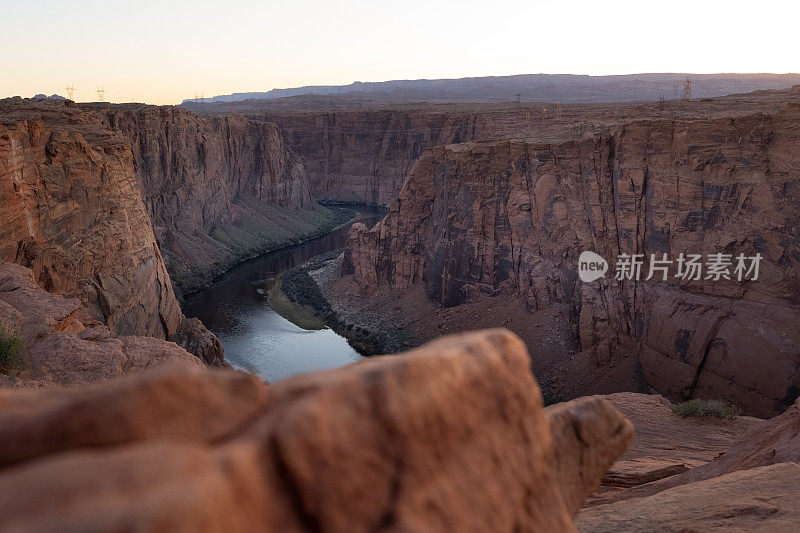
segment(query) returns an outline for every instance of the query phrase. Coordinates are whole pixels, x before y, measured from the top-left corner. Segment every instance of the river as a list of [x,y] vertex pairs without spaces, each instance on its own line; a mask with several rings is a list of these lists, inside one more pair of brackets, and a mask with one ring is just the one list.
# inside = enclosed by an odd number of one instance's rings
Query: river
[[[239,265],[218,277],[210,287],[188,296],[182,306],[185,316],[199,318],[206,327],[218,337],[224,348],[225,359],[236,368],[256,373],[270,383],[294,375],[322,369],[339,367],[358,360],[361,356],[348,344],[347,340],[330,329],[304,330],[276,313],[258,291],[263,282],[316,256],[344,247],[352,222],[317,239],[264,254]],[[384,210],[359,208],[364,217],[357,220],[371,226],[385,214]]]

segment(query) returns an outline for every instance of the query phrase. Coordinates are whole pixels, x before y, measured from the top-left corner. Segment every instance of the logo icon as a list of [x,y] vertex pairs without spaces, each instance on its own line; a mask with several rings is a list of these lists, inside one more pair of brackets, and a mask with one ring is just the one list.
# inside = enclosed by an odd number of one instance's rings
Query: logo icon
[[591,251],[583,251],[580,255],[578,261],[578,275],[582,282],[591,282],[603,277],[609,268],[607,261],[599,255]]

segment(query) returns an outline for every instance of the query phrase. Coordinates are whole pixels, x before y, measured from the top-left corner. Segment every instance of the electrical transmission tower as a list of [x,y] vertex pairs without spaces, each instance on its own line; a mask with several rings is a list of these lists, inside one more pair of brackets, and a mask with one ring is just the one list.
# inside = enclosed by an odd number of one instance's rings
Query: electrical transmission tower
[[70,85],[67,85],[65,89],[66,89],[68,99],[74,101],[74,93],[75,89],[73,85],[69,84]]
[[98,95],[98,100],[99,102],[103,102],[104,100],[104,95],[105,91],[104,88],[100,87],[98,87],[98,88],[96,91]]
[[521,108],[521,93],[517,92],[519,93],[516,93],[516,101],[518,109],[520,106]]
[[196,91],[194,97],[194,102],[197,106],[198,107],[198,111],[205,111],[205,105],[204,96],[202,92],[198,95]]
[[692,93],[691,80],[688,76],[683,85],[682,99],[684,100],[691,101],[693,98]]

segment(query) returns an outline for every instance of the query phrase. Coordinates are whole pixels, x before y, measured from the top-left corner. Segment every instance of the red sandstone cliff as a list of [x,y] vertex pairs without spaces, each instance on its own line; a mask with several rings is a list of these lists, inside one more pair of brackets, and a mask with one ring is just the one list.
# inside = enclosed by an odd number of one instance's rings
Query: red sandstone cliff
[[336,225],[335,215],[312,200],[306,171],[299,158],[287,148],[275,124],[251,120],[238,115],[215,117],[199,116],[180,108],[132,104],[95,108],[105,126],[129,139],[136,176],[140,179],[142,196],[151,218],[157,240],[174,280],[181,289],[190,290],[209,282],[214,276],[240,261],[267,250],[309,237]]
[[215,337],[196,321],[187,321],[181,312],[154,236],[148,213],[143,202],[130,145],[125,138],[104,127],[97,116],[77,108],[71,103],[36,102],[11,100],[0,104],[0,261],[11,261],[30,267],[39,283],[48,291],[79,298],[93,318],[103,323],[118,334],[150,336],[176,340],[210,363],[223,364],[221,347]]
[[277,124],[291,149],[302,156],[308,167],[308,173],[315,193],[321,201],[336,203],[363,203],[375,205],[388,205],[399,193],[404,178],[417,158],[429,147],[473,139],[477,122],[486,124],[488,116],[423,110],[375,110],[371,111],[347,111],[332,113],[268,114],[260,117]]
[[0,214],[0,260],[15,261],[31,268],[46,290],[80,298],[96,318],[120,334],[150,335],[173,340],[207,360],[220,360],[221,346],[197,320],[185,321],[175,298],[165,262],[178,288],[188,290],[198,288],[235,263],[269,249],[317,235],[338,223],[337,214],[319,205],[311,197],[307,174],[300,159],[286,147],[275,125],[238,116],[201,117],[179,108],[138,105],[82,105],[14,100],[5,100],[0,107],[3,123],[0,143],[2,184]]
[[[428,298],[446,306],[460,305],[480,297],[521,297],[530,312],[566,307],[582,354],[592,360],[599,375],[637,358],[646,383],[673,398],[720,397],[741,403],[751,413],[767,416],[791,406],[800,391],[800,229],[800,182],[795,170],[800,168],[800,114],[794,105],[777,114],[753,114],[700,121],[643,120],[610,127],[583,140],[555,143],[513,141],[461,144],[431,149],[415,164],[385,220],[370,231],[360,225],[352,231],[344,266],[368,293],[383,287],[402,289],[424,283]],[[577,280],[577,256],[588,249],[613,260],[621,253],[704,253],[763,254],[758,282],[617,282],[608,279],[586,285]],[[506,317],[486,316],[483,323],[494,324]]]

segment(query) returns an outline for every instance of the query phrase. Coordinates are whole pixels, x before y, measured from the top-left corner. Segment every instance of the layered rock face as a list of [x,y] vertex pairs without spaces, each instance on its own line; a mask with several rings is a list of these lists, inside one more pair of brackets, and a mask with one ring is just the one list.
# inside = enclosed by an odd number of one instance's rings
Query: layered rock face
[[222,363],[222,350],[217,340],[204,328],[186,323],[176,299],[141,194],[130,145],[125,138],[104,127],[96,115],[62,103],[6,102],[0,107],[0,217],[0,260],[14,262],[31,268],[37,281],[48,291],[78,298],[86,307],[91,316],[118,334],[148,336],[171,339],[180,336],[200,347],[210,363]]
[[177,331],[182,317],[152,231],[148,215],[140,196],[129,147],[123,139],[104,129],[76,109],[65,109],[62,116],[53,117],[57,124],[47,124],[39,118],[28,118],[4,125],[0,131],[0,152],[2,199],[0,206],[0,258],[5,261],[15,261],[31,268],[46,290],[78,297],[87,304],[92,315],[119,332],[168,337]]
[[237,262],[272,248],[296,242],[327,230],[337,224],[335,215],[312,200],[306,170],[299,158],[285,146],[275,124],[251,120],[237,115],[210,118],[196,115],[180,108],[137,105],[102,107],[98,112],[108,128],[125,136],[130,142],[135,170],[141,184],[142,195],[151,218],[157,240],[176,284],[183,290],[196,289]]
[[486,116],[480,114],[391,110],[343,111],[333,113],[265,114],[261,118],[277,124],[292,149],[304,158],[315,194],[322,202],[387,205],[398,195],[404,179],[414,162],[428,147],[470,140],[476,135],[476,128],[486,132]]
[[208,118],[177,108],[130,105],[116,106],[6,100],[0,108],[4,124],[0,133],[0,169],[2,180],[0,215],[0,260],[13,261],[29,267],[46,290],[80,298],[94,317],[119,334],[145,335],[174,340],[208,362],[221,362],[222,349],[217,340],[197,321],[186,320],[180,311],[165,264],[169,266],[175,285],[183,291],[199,288],[236,262],[270,249],[320,234],[336,225],[340,216],[313,201],[303,164],[285,145],[275,125],[236,116]]
[[[509,295],[523,299],[531,312],[566,306],[582,351],[591,353],[600,371],[630,357],[638,358],[645,382],[673,399],[727,398],[755,415],[768,416],[791,405],[800,392],[800,183],[795,173],[800,166],[800,115],[794,107],[779,115],[756,114],[699,121],[633,121],[580,140],[557,143],[513,141],[463,144],[432,148],[414,165],[387,217],[373,229],[353,227],[342,271],[353,275],[367,294],[388,286],[400,290],[423,283],[428,298],[445,306],[456,306],[477,298]],[[611,279],[617,255],[625,253],[677,257],[681,253],[762,255],[758,281],[675,280],[674,267],[667,281],[643,279],[618,281]],[[592,250],[611,261],[611,274],[594,283],[581,283],[577,276],[577,257],[583,250]]]
[[284,380],[269,387],[252,376],[226,371],[160,369],[108,384],[68,391],[0,392],[0,528],[7,530],[105,529],[267,531],[372,531],[378,529],[442,531],[574,531],[572,518],[632,437],[631,425],[603,398],[582,399],[545,412],[524,345],[508,331],[494,330],[443,339],[399,357],[372,358],[343,368]]

